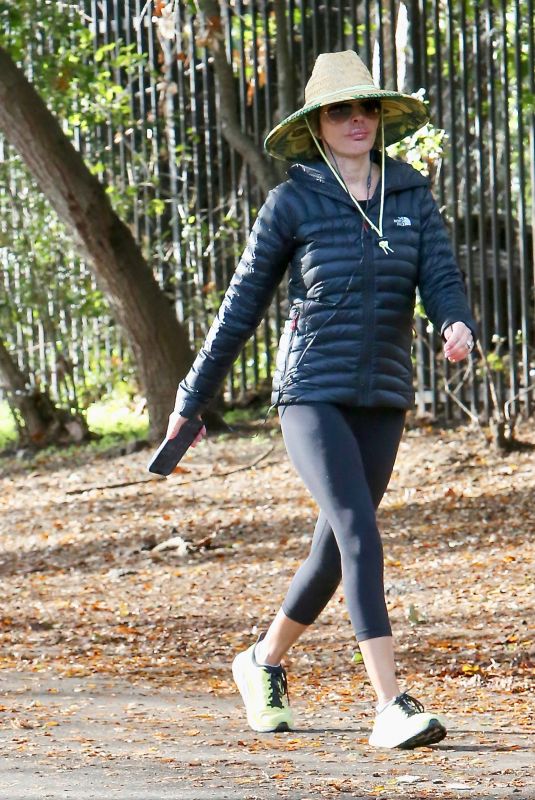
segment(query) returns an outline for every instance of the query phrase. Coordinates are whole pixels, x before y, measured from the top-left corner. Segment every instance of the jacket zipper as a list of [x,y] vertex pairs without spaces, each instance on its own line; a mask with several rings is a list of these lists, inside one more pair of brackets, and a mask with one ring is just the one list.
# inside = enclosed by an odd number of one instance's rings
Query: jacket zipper
[[286,385],[286,381],[288,366],[294,340],[298,325],[300,314],[299,309],[292,308],[290,318],[290,330],[291,332],[287,349],[283,373],[281,377],[281,385],[279,391],[279,397]]
[[362,402],[366,404],[370,390],[373,340],[373,329],[375,282],[373,252],[373,244],[371,236],[367,234],[364,241],[365,255],[363,262],[365,268],[362,298],[363,310],[363,323],[364,331],[362,339],[362,349],[358,381],[363,393]]

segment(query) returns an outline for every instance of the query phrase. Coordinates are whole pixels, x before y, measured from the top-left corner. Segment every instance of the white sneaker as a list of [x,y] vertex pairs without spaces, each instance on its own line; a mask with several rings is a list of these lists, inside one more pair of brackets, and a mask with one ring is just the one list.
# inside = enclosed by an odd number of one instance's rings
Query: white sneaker
[[444,720],[436,714],[426,713],[422,704],[417,700],[406,693],[401,694],[376,716],[373,729],[369,739],[370,745],[377,747],[411,749],[436,743],[440,741],[445,737],[447,732]]
[[257,732],[284,731],[292,730],[293,718],[289,703],[286,673],[282,666],[275,667],[260,665],[256,662],[254,651],[254,644],[250,648],[236,656],[232,665],[233,676],[244,702],[247,714],[247,720],[250,727]]

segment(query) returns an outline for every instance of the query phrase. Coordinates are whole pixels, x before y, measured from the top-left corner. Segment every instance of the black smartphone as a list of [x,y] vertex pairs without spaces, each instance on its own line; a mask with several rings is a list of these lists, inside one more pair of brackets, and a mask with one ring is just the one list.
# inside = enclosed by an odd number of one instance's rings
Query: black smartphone
[[164,440],[155,453],[148,465],[148,470],[153,473],[165,476],[171,474],[174,469],[186,452],[203,426],[203,422],[197,418],[192,419],[188,419],[181,427],[178,434],[173,438]]

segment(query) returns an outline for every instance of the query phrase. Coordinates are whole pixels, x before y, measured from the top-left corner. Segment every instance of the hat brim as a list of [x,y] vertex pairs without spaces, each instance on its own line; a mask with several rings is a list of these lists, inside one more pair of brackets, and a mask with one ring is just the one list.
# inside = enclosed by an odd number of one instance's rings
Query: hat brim
[[349,88],[307,104],[280,122],[267,136],[264,143],[265,150],[276,158],[291,161],[316,158],[317,149],[306,123],[306,116],[313,111],[326,105],[347,100],[352,100],[376,98],[380,99],[384,118],[384,145],[388,146],[414,133],[429,121],[429,114],[424,103],[417,98],[397,92],[391,92],[371,87],[368,91],[359,87],[353,90]]

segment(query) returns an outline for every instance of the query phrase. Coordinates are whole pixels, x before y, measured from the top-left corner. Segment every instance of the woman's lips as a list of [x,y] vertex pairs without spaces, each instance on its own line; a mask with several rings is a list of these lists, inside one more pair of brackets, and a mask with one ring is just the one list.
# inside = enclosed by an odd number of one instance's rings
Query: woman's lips
[[347,135],[352,139],[358,141],[367,138],[368,134],[368,132],[364,131],[354,131]]

